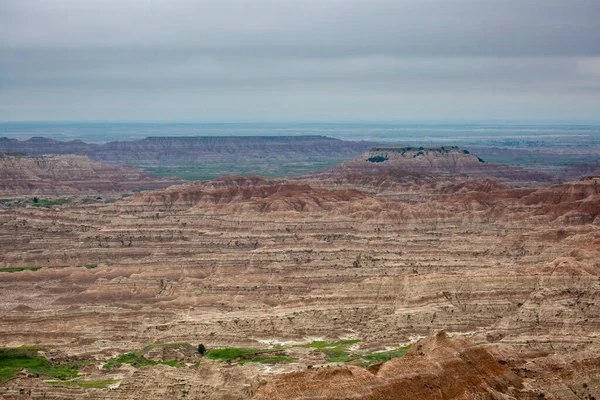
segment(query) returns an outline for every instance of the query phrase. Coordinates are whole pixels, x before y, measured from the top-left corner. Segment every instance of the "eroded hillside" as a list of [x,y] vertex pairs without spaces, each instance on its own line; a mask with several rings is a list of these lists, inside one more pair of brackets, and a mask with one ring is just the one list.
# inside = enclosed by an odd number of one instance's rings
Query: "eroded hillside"
[[[5,384],[4,396],[18,398],[21,388],[35,398],[49,393],[102,398],[135,398],[146,396],[205,398],[278,398],[313,398],[302,380],[336,380],[344,387],[355,387],[362,398],[412,398],[409,390],[393,397],[375,397],[389,388],[408,385],[406,368],[425,354],[421,369],[432,372],[415,376],[416,382],[436,389],[434,398],[454,398],[438,390],[458,364],[476,388],[458,397],[511,395],[515,398],[536,398],[546,386],[545,398],[584,398],[579,395],[598,396],[598,340],[600,328],[600,197],[597,178],[541,188],[514,188],[491,181],[459,182],[458,178],[411,171],[406,185],[394,175],[382,178],[314,177],[303,180],[227,177],[208,182],[188,183],[157,191],[139,193],[112,204],[72,204],[57,208],[20,207],[0,210],[0,313],[0,344],[4,346],[40,345],[55,363],[79,360],[91,363],[79,369],[79,380],[107,383],[113,390],[81,387],[27,371]],[[377,373],[361,367],[404,354],[402,347],[442,329],[452,335],[469,337],[469,342],[456,338],[440,351],[411,350],[413,355],[386,362]],[[149,346],[171,343],[203,344],[208,350],[207,356],[162,355],[153,364]],[[570,356],[590,372],[556,372]],[[344,368],[287,376],[280,373],[330,367],[344,362]],[[456,350],[473,356],[456,359]],[[401,191],[404,196],[378,195]],[[425,179],[430,183],[422,186],[414,179]],[[486,350],[478,350],[474,343],[485,344]]]
[[143,188],[148,189],[154,189],[165,188],[177,183],[182,183],[181,179],[157,177],[130,166],[121,167],[95,162],[84,156],[63,155],[30,157],[18,154],[0,153],[0,198],[43,195],[49,196],[66,195],[97,195],[107,193],[121,193]]

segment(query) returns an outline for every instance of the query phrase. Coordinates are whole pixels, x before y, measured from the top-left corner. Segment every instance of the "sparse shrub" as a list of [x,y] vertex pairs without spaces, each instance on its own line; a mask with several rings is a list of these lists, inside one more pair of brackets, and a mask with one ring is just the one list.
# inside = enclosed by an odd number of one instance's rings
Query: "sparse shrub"
[[380,163],[385,161],[389,159],[388,158],[384,156],[375,156],[367,159],[367,161],[374,163]]
[[199,344],[198,347],[198,352],[203,356],[205,355],[206,351],[206,349],[204,345],[203,344]]

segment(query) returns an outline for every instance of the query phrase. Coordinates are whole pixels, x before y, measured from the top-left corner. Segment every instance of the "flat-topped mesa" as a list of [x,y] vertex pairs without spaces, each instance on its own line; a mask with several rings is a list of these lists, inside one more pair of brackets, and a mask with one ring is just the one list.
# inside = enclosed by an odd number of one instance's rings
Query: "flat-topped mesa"
[[542,173],[527,171],[521,168],[489,163],[465,149],[454,146],[426,147],[407,146],[378,146],[356,158],[329,169],[325,175],[335,175],[352,173],[377,174],[391,170],[440,175],[453,176],[460,175],[464,178],[479,180],[491,178],[504,182],[553,182],[553,177]]
[[441,173],[463,173],[465,169],[472,170],[480,170],[485,161],[473,155],[467,150],[462,150],[456,146],[444,147],[408,147],[386,146],[384,147],[376,147],[370,150],[366,155],[365,161],[371,163],[381,163],[392,164],[395,166],[404,166],[411,170]]

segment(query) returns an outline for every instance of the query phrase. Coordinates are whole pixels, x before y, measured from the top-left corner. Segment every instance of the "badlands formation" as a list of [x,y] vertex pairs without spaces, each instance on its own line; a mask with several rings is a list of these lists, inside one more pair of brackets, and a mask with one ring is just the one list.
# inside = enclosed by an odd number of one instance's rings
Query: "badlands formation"
[[44,195],[49,196],[72,195],[91,195],[128,192],[137,189],[154,189],[165,188],[176,183],[182,183],[180,179],[156,177],[130,166],[121,167],[95,162],[84,156],[62,155],[34,156],[27,156],[19,154],[0,153],[0,196],[4,198],[11,197]]
[[[328,171],[294,180],[226,176],[213,181],[188,182],[160,190],[140,192],[115,202],[72,203],[46,208],[28,206],[0,208],[0,364],[0,397],[8,399],[45,398],[135,399],[140,398],[189,399],[600,399],[600,179],[594,177],[552,185],[548,176],[487,164],[457,148],[412,150],[408,158],[393,150],[376,150]],[[15,367],[18,359],[45,364],[45,368]]]

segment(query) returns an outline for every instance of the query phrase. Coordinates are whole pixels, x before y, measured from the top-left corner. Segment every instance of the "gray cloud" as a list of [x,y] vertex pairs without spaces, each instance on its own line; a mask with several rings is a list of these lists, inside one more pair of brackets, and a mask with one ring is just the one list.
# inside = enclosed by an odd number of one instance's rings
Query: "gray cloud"
[[326,119],[477,118],[539,118],[595,119],[600,105],[600,5],[597,0],[403,0],[259,0],[145,1],[85,0],[4,0],[0,5],[0,119],[182,119],[237,120]]

